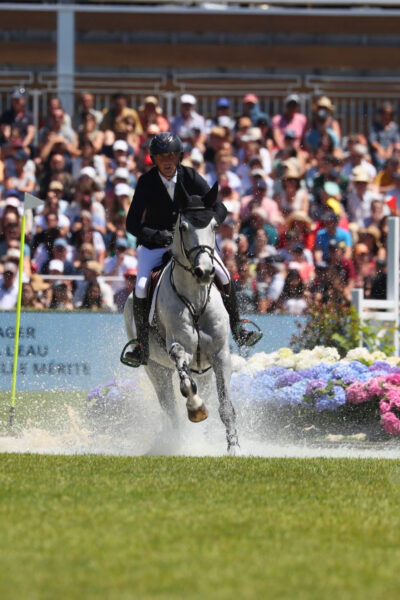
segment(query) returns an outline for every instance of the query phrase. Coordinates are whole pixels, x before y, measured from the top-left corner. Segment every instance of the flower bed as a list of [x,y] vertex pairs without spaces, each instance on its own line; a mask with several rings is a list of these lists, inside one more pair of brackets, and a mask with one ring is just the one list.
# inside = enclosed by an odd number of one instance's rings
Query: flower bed
[[[259,353],[246,360],[236,355],[233,356],[233,374],[231,384],[232,398],[237,408],[263,409],[269,421],[272,414],[278,414],[278,424],[285,426],[285,419],[300,422],[304,417],[308,424],[316,423],[321,416],[331,415],[332,419],[356,422],[367,418],[375,422],[378,417],[384,431],[391,435],[400,435],[400,358],[388,357],[381,352],[370,353],[364,348],[353,349],[341,360],[336,348],[316,347],[312,351],[306,350],[296,353],[285,347],[271,354]],[[141,388],[138,373],[134,372],[132,378],[121,381],[111,381],[90,391],[87,398],[88,414],[117,414],[128,397],[132,397]]]
[[[316,347],[313,351],[305,350],[296,354],[286,347],[272,354],[256,354],[247,361],[236,359],[235,364],[236,371],[232,379],[232,396],[248,403],[260,403],[275,409],[290,407],[303,409],[316,413],[327,411],[333,412],[343,407],[367,405],[371,414],[375,414],[379,408],[381,424],[386,432],[391,435],[400,435],[400,359],[396,357],[387,357],[381,352],[369,353],[366,349],[358,348],[350,351],[345,358],[341,360],[335,348]],[[351,411],[356,418],[357,412]]]

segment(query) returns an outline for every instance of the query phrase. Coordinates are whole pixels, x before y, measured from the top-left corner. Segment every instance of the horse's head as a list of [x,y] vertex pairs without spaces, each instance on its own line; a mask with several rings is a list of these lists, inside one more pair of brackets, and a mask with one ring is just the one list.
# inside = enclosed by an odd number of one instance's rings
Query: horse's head
[[201,285],[208,285],[212,282],[215,272],[214,261],[215,233],[218,226],[214,208],[218,192],[217,182],[205,196],[188,196],[182,185],[183,195],[183,200],[173,244],[173,254],[193,275]]

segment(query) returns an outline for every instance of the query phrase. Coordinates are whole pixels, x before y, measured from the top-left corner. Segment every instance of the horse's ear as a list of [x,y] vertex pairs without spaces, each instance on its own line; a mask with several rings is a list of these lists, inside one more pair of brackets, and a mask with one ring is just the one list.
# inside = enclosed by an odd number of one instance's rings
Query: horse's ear
[[210,208],[216,205],[218,194],[218,187],[219,189],[218,181],[216,181],[212,187],[206,194],[203,198],[203,202],[205,206],[205,207]]
[[180,179],[178,178],[176,185],[175,192],[175,197],[181,209],[183,209],[188,205],[190,196],[189,195]]

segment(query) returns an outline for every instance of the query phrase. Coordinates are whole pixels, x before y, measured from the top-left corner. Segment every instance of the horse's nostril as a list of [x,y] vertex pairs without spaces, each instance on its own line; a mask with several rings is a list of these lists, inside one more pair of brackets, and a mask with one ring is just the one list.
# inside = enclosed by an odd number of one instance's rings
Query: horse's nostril
[[196,276],[196,277],[201,278],[202,278],[204,273],[202,269],[200,267],[196,267],[194,270],[194,272]]

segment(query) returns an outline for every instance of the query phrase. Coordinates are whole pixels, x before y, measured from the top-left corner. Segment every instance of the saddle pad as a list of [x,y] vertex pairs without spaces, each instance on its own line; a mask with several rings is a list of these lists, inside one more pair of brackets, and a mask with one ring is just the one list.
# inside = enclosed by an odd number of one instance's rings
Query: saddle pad
[[166,269],[170,262],[170,260],[165,266],[162,271],[159,277],[155,288],[153,294],[152,298],[150,311],[149,316],[149,322],[150,326],[152,326],[155,313],[155,309],[158,292],[161,281],[165,273]]

